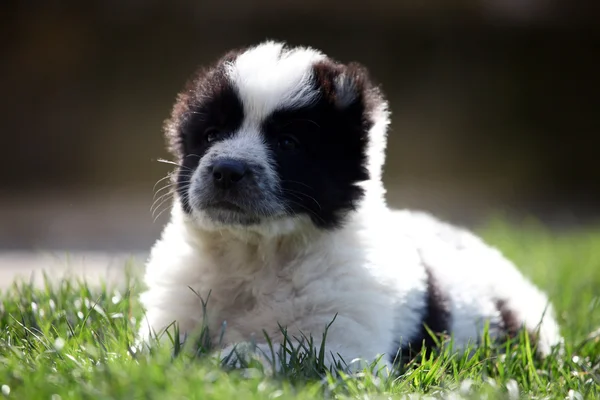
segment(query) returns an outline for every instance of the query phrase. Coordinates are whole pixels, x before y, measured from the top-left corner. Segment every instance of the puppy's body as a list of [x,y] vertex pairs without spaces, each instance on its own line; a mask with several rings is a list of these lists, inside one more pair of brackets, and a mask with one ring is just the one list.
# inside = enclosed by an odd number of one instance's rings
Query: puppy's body
[[226,55],[216,66],[200,74],[180,96],[166,131],[171,147],[181,166],[177,172],[177,194],[169,224],[152,250],[146,272],[147,291],[140,297],[147,313],[139,336],[144,340],[175,322],[184,334],[193,331],[204,321],[214,342],[227,347],[253,339],[266,350],[265,331],[277,348],[283,339],[280,327],[286,328],[290,337],[312,336],[317,346],[326,327],[335,319],[327,331],[326,354],[338,356],[348,362],[356,358],[372,360],[381,355],[390,362],[399,351],[434,344],[424,326],[436,332],[452,334],[456,349],[478,341],[487,321],[493,337],[513,336],[523,325],[537,336],[540,354],[547,354],[561,339],[546,297],[525,279],[510,262],[470,233],[440,222],[425,214],[390,210],[384,202],[381,175],[388,117],[386,104],[380,92],[371,85],[364,70],[355,65],[339,65],[315,50],[303,48],[287,49],[278,43],[268,42],[254,48]]

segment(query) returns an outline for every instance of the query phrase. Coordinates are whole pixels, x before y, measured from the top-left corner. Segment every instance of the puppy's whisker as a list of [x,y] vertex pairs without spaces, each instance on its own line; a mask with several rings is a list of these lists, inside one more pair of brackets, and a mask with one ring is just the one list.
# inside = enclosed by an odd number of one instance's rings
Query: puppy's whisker
[[[297,194],[292,192],[282,191],[282,193],[285,193],[290,195],[294,197],[300,201],[305,200],[302,197]],[[317,204],[319,207],[321,209],[318,203]]]
[[[173,190],[163,194],[152,203],[151,209],[152,215],[164,204],[171,199],[176,192],[177,191]],[[185,190],[189,188],[191,184],[191,182],[187,182],[187,183],[182,185],[179,187],[181,190]]]
[[165,211],[168,210],[172,209],[173,205],[172,204],[166,207],[154,218],[153,223],[157,223],[156,222]]
[[163,205],[167,205],[165,204],[172,206],[172,204],[174,203],[170,202],[173,198],[174,192],[170,193],[169,192],[167,196],[166,196],[155,206],[154,207],[152,211],[152,216],[154,217],[157,211],[159,211]]
[[152,211],[152,216],[154,217],[156,213],[163,205],[168,204],[168,201],[172,199],[172,196],[169,196],[161,201],[160,203],[156,205]]
[[154,192],[156,190],[156,186],[160,183],[166,179],[171,178],[172,176],[171,172],[164,177],[158,180],[154,185],[152,191]]
[[152,214],[153,222],[156,222],[157,219],[162,213],[165,209],[172,207],[172,204],[168,203],[167,203],[163,209],[161,206],[160,212],[158,209],[153,212]]
[[161,189],[156,190],[153,198],[155,198],[158,194],[160,192],[168,188],[177,187],[175,186],[186,184],[190,182],[192,180],[190,179],[187,180],[182,182],[171,182],[160,188]]
[[282,183],[289,183],[301,185],[309,189],[314,191],[315,189],[308,185],[302,182],[297,181],[293,180],[289,180],[285,179],[280,182]]
[[175,183],[171,183],[167,185],[162,187],[156,191],[153,197],[154,200],[158,194],[159,196],[159,193],[167,189],[169,189],[173,188],[177,186]]
[[282,188],[282,192],[290,194],[296,197],[297,199],[302,200],[302,197],[299,196],[303,196],[311,200],[316,204],[320,211],[322,208],[319,202],[313,197],[302,192],[284,188],[283,190]]
[[[153,209],[155,210],[162,204],[164,199],[173,195],[175,193],[171,192],[167,192],[158,197],[152,204],[150,208],[151,212]],[[156,209],[155,207],[156,205]]]
[[161,192],[165,190],[170,188],[174,188],[181,185],[186,184],[190,182],[190,180],[186,180],[188,181],[178,182],[180,183],[172,182],[166,185],[155,191],[154,196],[154,198]]
[[173,165],[186,170],[192,170],[192,169],[188,167],[181,164],[177,163],[173,161],[162,159],[157,159],[157,162]]
[[298,206],[308,212],[309,214],[314,216],[324,223],[326,221],[314,211],[302,204],[290,199],[288,199],[288,201]]

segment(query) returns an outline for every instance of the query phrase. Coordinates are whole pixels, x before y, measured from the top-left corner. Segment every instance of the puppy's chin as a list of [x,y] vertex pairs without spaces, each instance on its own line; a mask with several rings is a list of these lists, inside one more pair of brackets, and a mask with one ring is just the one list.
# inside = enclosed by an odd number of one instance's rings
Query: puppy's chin
[[220,232],[227,231],[242,236],[253,235],[257,235],[266,239],[295,233],[313,229],[312,223],[309,218],[302,215],[295,215],[277,214],[266,217],[251,215],[229,210],[208,208],[206,209],[193,209],[188,219],[195,227],[205,231],[214,232]]
[[225,226],[247,226],[259,224],[261,223],[261,218],[255,215],[247,213],[240,209],[237,209],[233,206],[228,208],[219,208],[213,207],[205,208],[200,211],[206,218],[210,219],[213,223]]

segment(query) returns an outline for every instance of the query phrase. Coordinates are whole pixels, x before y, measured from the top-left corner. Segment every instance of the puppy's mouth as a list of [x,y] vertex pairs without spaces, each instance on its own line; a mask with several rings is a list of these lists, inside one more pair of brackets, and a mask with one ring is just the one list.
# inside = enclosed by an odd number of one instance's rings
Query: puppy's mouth
[[268,219],[279,218],[285,214],[277,208],[278,204],[269,191],[264,190],[260,191],[256,188],[250,188],[250,190],[232,190],[228,191],[216,190],[212,187],[200,186],[198,188],[189,190],[189,201],[192,209],[201,214],[205,220],[211,221],[223,225],[232,225],[230,226],[259,224]]
[[202,208],[208,217],[214,221],[224,225],[229,225],[234,226],[241,225],[245,226],[259,224],[262,219],[251,209],[241,206],[236,203],[229,201],[216,201],[204,205]]

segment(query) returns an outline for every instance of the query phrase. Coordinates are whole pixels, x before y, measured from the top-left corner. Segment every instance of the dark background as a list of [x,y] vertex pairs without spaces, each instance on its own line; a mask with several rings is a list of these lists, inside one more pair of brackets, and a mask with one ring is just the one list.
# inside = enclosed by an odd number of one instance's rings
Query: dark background
[[457,223],[474,225],[498,213],[518,221],[529,215],[559,229],[600,221],[600,168],[598,164],[600,144],[600,2],[544,0],[414,1],[388,0],[352,1],[283,0],[177,1],[126,0],[92,1],[5,1],[0,4],[0,91],[1,134],[0,181],[0,249],[123,250],[146,249],[158,235],[167,211],[155,223],[150,212],[154,183],[171,169],[155,160],[165,155],[161,129],[176,94],[196,66],[212,61],[230,48],[253,44],[268,38],[317,47],[340,61],[357,60],[368,67],[391,101],[392,124],[385,177],[391,206],[426,209]]

